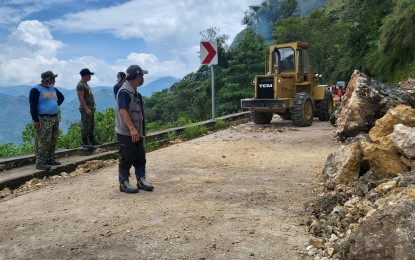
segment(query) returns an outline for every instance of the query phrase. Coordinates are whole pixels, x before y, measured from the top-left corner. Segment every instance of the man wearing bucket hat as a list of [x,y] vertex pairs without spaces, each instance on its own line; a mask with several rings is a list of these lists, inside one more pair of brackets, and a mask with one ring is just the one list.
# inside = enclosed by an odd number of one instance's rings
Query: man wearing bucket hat
[[81,130],[82,144],[84,148],[91,149],[96,145],[100,145],[103,144],[95,140],[94,133],[94,115],[96,106],[93,94],[91,89],[88,84],[91,79],[91,75],[95,74],[88,69],[89,68],[85,68],[80,71],[81,79],[77,85],[76,89],[78,98],[80,102],[80,106],[79,108],[81,115]]
[[41,170],[49,170],[54,165],[60,165],[61,163],[54,159],[54,155],[59,131],[59,120],[58,115],[59,107],[64,100],[64,96],[58,89],[54,87],[55,79],[58,75],[53,73],[52,71],[47,71],[41,74],[41,83],[32,88],[29,95],[30,111],[34,123],[35,131],[35,140],[37,147],[35,144],[36,162],[36,169]]
[[[152,191],[154,187],[146,181],[146,155],[143,138],[145,135],[145,127],[144,106],[142,96],[136,89],[144,83],[144,75],[149,72],[136,65],[130,65],[126,71],[126,81],[119,90],[116,97],[116,119],[115,130],[117,134],[119,145],[119,187],[120,191],[128,193],[137,193],[139,189],[147,191]],[[131,166],[134,166],[137,183],[136,188],[129,183],[130,170]]]

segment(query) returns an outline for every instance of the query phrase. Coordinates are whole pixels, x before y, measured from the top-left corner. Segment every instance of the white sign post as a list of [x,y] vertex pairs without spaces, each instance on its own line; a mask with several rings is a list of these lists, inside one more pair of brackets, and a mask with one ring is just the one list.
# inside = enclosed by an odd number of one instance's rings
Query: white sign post
[[217,42],[213,41],[210,41],[206,42],[201,42],[200,45],[200,54],[201,64],[204,65],[210,65],[211,71],[212,93],[212,120],[215,120],[215,99],[214,78],[214,72],[213,65],[217,65],[218,63],[217,46]]

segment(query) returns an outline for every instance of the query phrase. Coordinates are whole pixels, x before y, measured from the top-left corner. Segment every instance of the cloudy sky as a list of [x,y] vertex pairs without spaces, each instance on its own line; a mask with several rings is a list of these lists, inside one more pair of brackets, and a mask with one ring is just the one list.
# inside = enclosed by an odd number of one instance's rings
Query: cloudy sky
[[59,74],[56,85],[63,88],[74,89],[80,78],[79,71],[86,67],[96,73],[90,82],[90,86],[114,86],[117,72],[125,69],[132,64],[138,64],[150,71],[146,78],[146,84],[163,76],[181,77],[196,70],[200,65],[199,53],[201,37],[200,32],[212,27],[220,28],[219,34],[228,34],[232,38],[243,29],[241,21],[248,6],[259,4],[261,0],[180,0],[174,1],[164,0],[5,0],[0,0],[0,86],[33,85],[39,83],[41,73],[47,70]]

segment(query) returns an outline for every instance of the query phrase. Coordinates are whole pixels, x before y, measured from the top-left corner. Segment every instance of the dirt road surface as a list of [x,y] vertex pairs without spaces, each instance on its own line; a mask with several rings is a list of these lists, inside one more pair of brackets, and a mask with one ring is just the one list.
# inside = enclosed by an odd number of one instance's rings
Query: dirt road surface
[[0,201],[0,259],[251,259],[314,259],[307,256],[306,248],[309,238],[303,210],[305,203],[318,194],[321,188],[319,176],[329,153],[341,146],[333,138],[334,128],[327,122],[314,121],[311,127],[294,127],[290,121],[283,121],[275,117],[270,125],[260,126],[249,123],[236,126],[189,141],[175,144],[147,154],[148,168],[147,179],[156,187],[153,192],[141,191],[137,194],[127,194],[119,192],[117,182],[117,161],[108,161],[109,166],[93,170],[83,174],[71,174],[51,182],[41,180],[34,189],[17,196]]

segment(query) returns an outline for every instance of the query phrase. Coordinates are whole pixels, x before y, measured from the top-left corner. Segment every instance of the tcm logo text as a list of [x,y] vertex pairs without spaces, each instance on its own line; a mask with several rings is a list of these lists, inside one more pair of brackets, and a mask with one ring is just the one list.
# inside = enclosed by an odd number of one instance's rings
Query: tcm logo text
[[259,88],[273,88],[273,85],[271,84],[259,84]]

